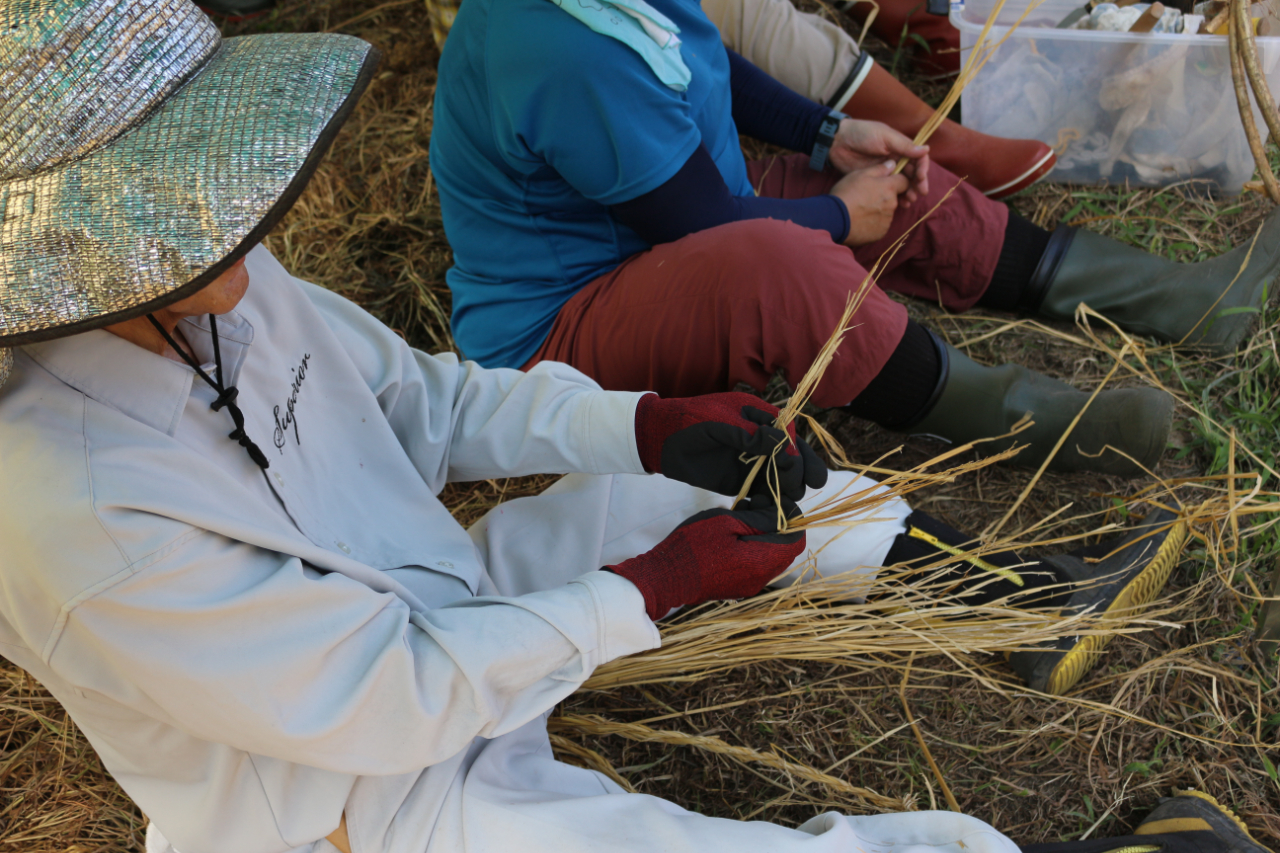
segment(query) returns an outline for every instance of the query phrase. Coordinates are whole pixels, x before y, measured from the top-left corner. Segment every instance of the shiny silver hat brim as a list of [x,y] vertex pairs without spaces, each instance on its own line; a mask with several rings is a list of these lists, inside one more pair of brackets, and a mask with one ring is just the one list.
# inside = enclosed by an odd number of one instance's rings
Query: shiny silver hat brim
[[323,34],[274,34],[227,39],[203,69],[136,128],[77,161],[23,178],[0,182],[0,348],[70,335],[140,316],[196,292],[228,268],[268,233],[295,201],[373,74],[378,53],[370,44],[350,36]]

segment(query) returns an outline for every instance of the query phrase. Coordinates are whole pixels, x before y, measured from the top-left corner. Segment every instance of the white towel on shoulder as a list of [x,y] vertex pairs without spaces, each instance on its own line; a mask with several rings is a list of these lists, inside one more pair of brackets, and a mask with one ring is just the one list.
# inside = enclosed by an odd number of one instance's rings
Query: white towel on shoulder
[[628,45],[640,55],[664,84],[677,91],[685,91],[691,79],[691,73],[680,54],[679,28],[668,18],[643,0],[550,0],[556,5],[596,32],[616,39]]

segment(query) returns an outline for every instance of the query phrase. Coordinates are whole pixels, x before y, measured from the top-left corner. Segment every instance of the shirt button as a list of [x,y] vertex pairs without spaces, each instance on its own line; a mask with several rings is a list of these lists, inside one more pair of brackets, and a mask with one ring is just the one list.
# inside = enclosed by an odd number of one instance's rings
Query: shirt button
[[450,569],[454,568],[454,563],[447,561],[437,561],[436,565],[440,567],[448,568]]
[[349,555],[351,551],[350,547],[345,543],[341,541],[335,541],[336,546],[345,553]]
[[279,472],[274,472],[275,478],[279,485],[283,487],[284,485],[284,479]]

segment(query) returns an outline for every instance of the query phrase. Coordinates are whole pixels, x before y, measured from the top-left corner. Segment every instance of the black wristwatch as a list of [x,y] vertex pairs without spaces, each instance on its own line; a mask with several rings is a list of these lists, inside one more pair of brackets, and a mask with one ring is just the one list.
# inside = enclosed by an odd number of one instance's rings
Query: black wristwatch
[[819,128],[808,166],[815,171],[823,171],[827,164],[830,151],[840,124],[847,116],[842,113],[832,110],[823,120]]

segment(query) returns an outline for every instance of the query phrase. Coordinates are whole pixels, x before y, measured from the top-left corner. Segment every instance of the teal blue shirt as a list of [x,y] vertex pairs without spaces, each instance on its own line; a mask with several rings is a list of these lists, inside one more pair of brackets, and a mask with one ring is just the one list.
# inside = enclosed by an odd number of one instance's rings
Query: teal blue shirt
[[544,341],[560,308],[587,283],[649,246],[634,231],[612,218],[607,207],[641,196],[671,179],[701,143],[707,147],[732,193],[752,195],[731,111],[728,59],[718,33],[695,0],[649,0],[680,27],[682,57],[693,74],[688,90],[680,93],[662,84],[638,54],[618,40],[594,32],[547,0],[466,0],[451,31],[439,65],[430,156],[455,265],[446,276],[453,295],[452,333],[465,356],[487,367],[523,365]]

